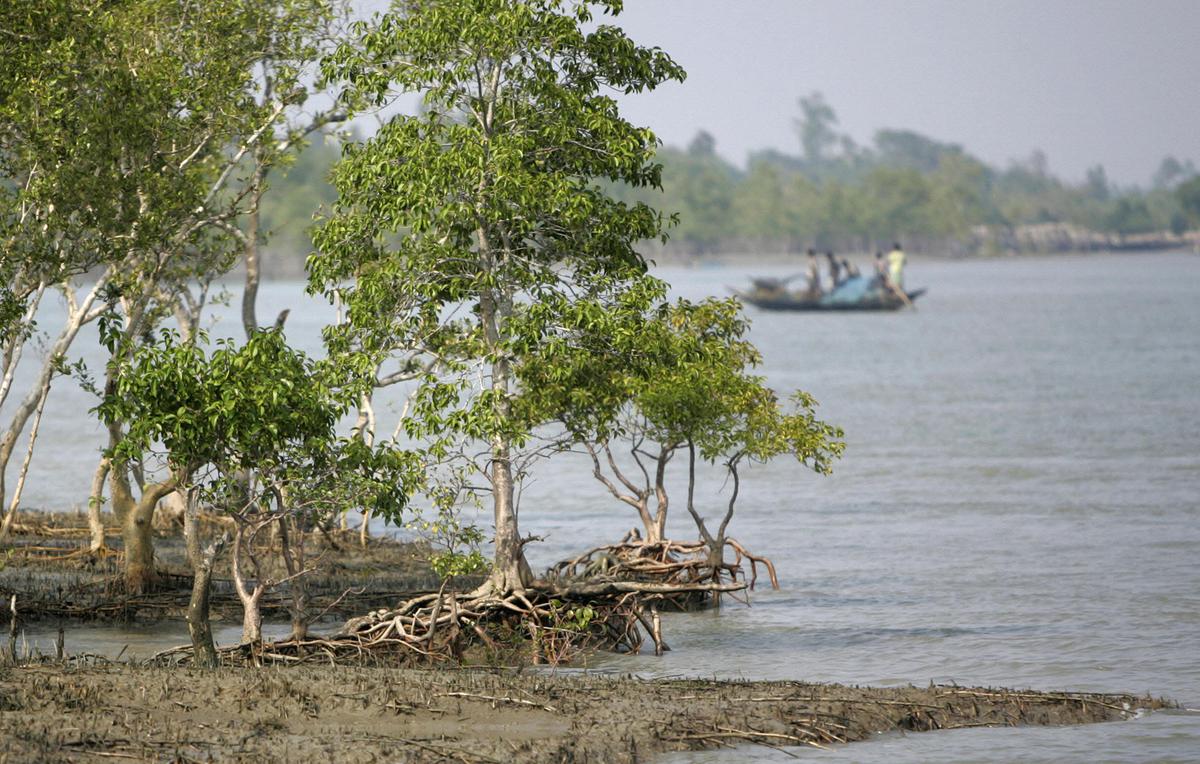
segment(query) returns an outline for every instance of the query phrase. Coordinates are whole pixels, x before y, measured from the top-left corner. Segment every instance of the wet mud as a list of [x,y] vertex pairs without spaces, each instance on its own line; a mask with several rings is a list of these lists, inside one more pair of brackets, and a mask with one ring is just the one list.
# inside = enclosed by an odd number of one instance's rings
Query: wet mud
[[725,682],[694,680],[655,680],[472,669],[405,670],[373,667],[292,666],[206,671],[176,667],[45,663],[0,669],[0,762],[114,761],[471,762],[651,762],[664,752],[753,745],[777,748],[802,756],[804,748],[840,746],[887,732],[945,730],[985,726],[1058,725],[1116,721],[1169,704],[1146,697],[1002,690],[953,686],[869,688],[787,682]]

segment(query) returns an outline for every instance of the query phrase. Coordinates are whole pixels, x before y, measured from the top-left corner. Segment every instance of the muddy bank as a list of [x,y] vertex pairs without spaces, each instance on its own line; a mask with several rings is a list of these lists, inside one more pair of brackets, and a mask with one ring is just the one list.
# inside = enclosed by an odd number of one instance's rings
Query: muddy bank
[[[155,560],[160,580],[158,588],[150,594],[127,596],[121,582],[121,537],[112,517],[106,516],[107,553],[98,556],[87,553],[88,534],[85,514],[77,513],[25,513],[0,553],[0,598],[5,603],[16,593],[23,621],[68,620],[146,620],[183,617],[191,592],[192,576],[180,527],[171,523],[155,529]],[[305,556],[314,570],[306,577],[313,612],[332,617],[345,617],[392,605],[417,593],[438,589],[441,582],[428,563],[432,552],[427,544],[372,537],[364,548],[356,531],[332,530],[326,533],[311,533],[306,541]],[[233,585],[228,552],[218,561],[213,581],[212,604],[214,622],[241,620],[241,607]],[[286,586],[264,594],[262,602],[264,614],[286,616]],[[262,555],[265,576],[284,578],[277,555]],[[479,579],[464,577],[451,584],[467,588],[477,585]]]
[[775,747],[841,745],[893,730],[920,731],[985,726],[1082,724],[1131,718],[1140,708],[1162,708],[1165,702],[1132,696],[1032,692],[943,686],[923,688],[865,688],[785,682],[645,681],[625,678],[456,670],[417,671],[380,668],[284,667],[206,671],[146,666],[67,666],[47,664],[0,669],[0,762],[133,760],[296,761],[626,762],[649,761],[662,752],[754,744]]

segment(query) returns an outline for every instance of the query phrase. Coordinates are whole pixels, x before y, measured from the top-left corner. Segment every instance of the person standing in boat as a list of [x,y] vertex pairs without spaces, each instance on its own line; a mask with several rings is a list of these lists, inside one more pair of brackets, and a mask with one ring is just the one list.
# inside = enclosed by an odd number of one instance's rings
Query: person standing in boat
[[841,263],[844,276],[843,279],[846,280],[859,277],[860,273],[858,267],[846,258],[842,258]]
[[807,288],[806,298],[811,299],[816,299],[820,297],[822,293],[820,284],[819,267],[815,250],[810,248],[807,252],[808,260],[806,275],[808,283]]
[[887,256],[887,273],[888,279],[893,288],[898,290],[902,290],[904,286],[903,272],[906,264],[906,256],[899,242],[896,242]]
[[887,257],[887,265],[884,283],[886,289],[892,293],[899,302],[911,308],[915,307],[905,291],[903,284],[904,278],[903,271],[906,264],[906,256],[900,244],[896,242]]
[[875,272],[875,281],[878,286],[883,287],[887,287],[888,275],[887,263],[884,258],[882,251],[877,250],[875,254],[874,266]]
[[826,254],[830,278],[830,291],[835,290],[840,284],[842,280],[841,270],[841,266],[832,251],[827,251]]

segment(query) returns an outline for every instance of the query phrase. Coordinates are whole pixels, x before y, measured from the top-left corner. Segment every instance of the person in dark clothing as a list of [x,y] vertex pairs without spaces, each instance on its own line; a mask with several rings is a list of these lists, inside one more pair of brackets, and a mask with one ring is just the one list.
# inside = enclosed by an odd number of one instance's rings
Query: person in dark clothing
[[810,299],[816,299],[820,297],[822,293],[820,282],[818,261],[816,251],[810,248],[807,252],[808,260],[806,275],[808,283],[806,296]]
[[875,253],[875,260],[874,264],[877,283],[881,286],[886,287],[888,280],[888,270],[887,263],[881,250]]
[[828,251],[826,254],[830,277],[831,291],[837,287],[842,282],[841,268],[840,264],[832,252]]

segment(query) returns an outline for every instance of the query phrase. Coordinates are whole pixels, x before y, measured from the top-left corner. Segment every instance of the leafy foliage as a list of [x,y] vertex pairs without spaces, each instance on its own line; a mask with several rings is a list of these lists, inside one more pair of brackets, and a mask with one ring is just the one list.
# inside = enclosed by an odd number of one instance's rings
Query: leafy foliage
[[55,0],[45,3],[8,3],[0,13],[0,26],[7,30],[0,75],[0,172],[15,183],[3,185],[3,223],[10,254],[25,262],[27,281],[46,274],[51,282],[132,250],[153,250],[176,237],[175,246],[201,244],[200,227],[180,233],[179,224],[217,201],[211,192],[215,174],[226,167],[228,145],[238,136],[248,136],[270,121],[270,106],[254,104],[254,64],[272,42],[277,17],[268,4],[234,0],[189,4],[158,0],[109,4],[80,0]]
[[334,352],[356,351],[361,368],[375,368],[394,352],[429,360],[405,424],[410,437],[427,439],[432,459],[469,458],[468,443],[485,442],[488,456],[476,466],[490,481],[495,504],[498,552],[512,563],[519,551],[513,507],[513,455],[527,444],[537,422],[525,416],[511,365],[537,347],[582,339],[594,347],[609,344],[620,323],[612,309],[653,289],[644,279],[645,264],[633,246],[663,233],[664,219],[645,203],[616,201],[598,182],[655,188],[660,182],[653,134],[622,119],[608,90],[633,94],[684,74],[662,50],[637,46],[615,26],[593,23],[593,9],[616,15],[620,2],[449,0],[405,3],[325,61],[325,76],[346,85],[341,98],[350,103],[384,104],[397,91],[422,92],[424,108],[420,115],[394,117],[363,145],[348,146],[332,177],[340,199],[314,238],[320,253],[309,260],[310,288],[340,299],[347,309],[348,323],[327,333]]
[[[346,405],[318,367],[302,354],[288,347],[279,330],[257,332],[242,347],[223,339],[209,355],[198,342],[181,343],[173,332],[164,329],[154,344],[138,347],[116,377],[116,386],[98,407],[102,418],[128,422],[128,434],[114,449],[118,461],[137,460],[158,448],[168,468],[186,481],[198,475],[213,496],[232,497],[238,495],[239,474],[254,470],[267,485],[286,488],[291,502],[309,511],[322,510],[324,515],[350,506],[366,507],[383,516],[398,520],[417,474],[411,455],[385,446],[372,449],[358,439],[337,439],[334,426]],[[103,333],[111,342],[117,335],[110,326]]]
[[[558,420],[566,429],[572,442],[584,444],[593,457],[596,475],[616,497],[638,509],[650,540],[660,540],[667,504],[664,472],[675,451],[685,447],[706,462],[719,463],[734,472],[743,460],[764,461],[787,454],[818,473],[827,474],[844,447],[841,430],[816,418],[814,398],[798,391],[787,404],[751,370],[762,360],[757,350],[745,337],[748,325],[737,300],[708,299],[697,303],[681,300],[648,311],[637,331],[621,335],[629,338],[629,345],[611,354],[597,353],[583,345],[565,354],[561,348],[548,347],[523,358],[518,370],[528,394],[523,403],[539,408],[541,418]],[[613,452],[626,452],[637,466],[631,472],[619,466]],[[647,505],[650,494],[657,494],[658,512],[652,516]],[[606,477],[598,452],[603,451],[615,482]]]

